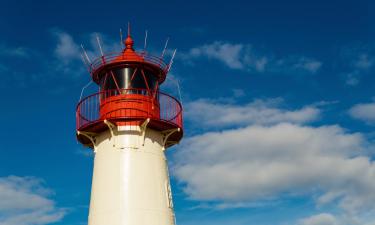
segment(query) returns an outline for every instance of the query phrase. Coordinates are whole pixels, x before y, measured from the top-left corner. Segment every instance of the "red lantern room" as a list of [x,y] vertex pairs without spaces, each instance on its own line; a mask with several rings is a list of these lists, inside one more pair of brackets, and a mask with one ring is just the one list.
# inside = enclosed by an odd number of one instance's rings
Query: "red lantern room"
[[[169,133],[166,142],[166,147],[173,145],[179,142],[183,135],[182,110],[181,103],[175,98],[167,94],[160,91],[160,86],[165,80],[171,64],[166,64],[163,60],[163,58],[150,55],[145,52],[136,52],[133,47],[134,42],[129,33],[124,43],[125,47],[121,53],[102,54],[102,56],[89,63],[89,69],[92,79],[100,88],[99,92],[90,95],[79,102],[77,106],[76,113],[77,124],[76,125],[78,141],[87,146],[93,147],[91,137],[109,128],[109,124],[113,124],[119,126],[135,126],[147,123],[147,127],[159,131]],[[175,129],[178,132],[168,132]]]

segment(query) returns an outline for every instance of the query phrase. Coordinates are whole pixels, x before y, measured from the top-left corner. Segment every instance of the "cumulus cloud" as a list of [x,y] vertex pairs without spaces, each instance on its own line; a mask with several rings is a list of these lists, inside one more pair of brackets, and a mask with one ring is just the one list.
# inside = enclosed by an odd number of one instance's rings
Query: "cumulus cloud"
[[358,46],[353,48],[344,49],[344,53],[341,57],[342,62],[344,63],[343,68],[347,67],[345,72],[346,84],[351,86],[355,86],[359,84],[362,76],[369,73],[373,69],[375,64],[374,51],[375,48],[373,46],[359,47]]
[[358,58],[354,61],[354,65],[356,68],[366,70],[370,68],[374,65],[375,60],[368,55],[368,54],[363,53],[358,56]]
[[236,44],[217,42],[213,42],[215,43],[200,46],[198,47],[192,48],[188,54],[192,57],[199,57],[203,56],[219,60],[223,62],[229,67],[235,69],[241,69],[244,67],[244,63],[241,58],[242,58],[241,54],[245,46],[241,44]]
[[32,54],[32,51],[26,47],[18,46],[17,47],[2,43],[0,43],[0,73],[5,73],[5,72],[9,73],[12,64],[8,64],[10,63],[6,61],[10,59],[11,59],[12,62],[18,62],[19,64],[19,60],[25,60],[29,59]]
[[294,66],[297,68],[299,68],[310,72],[311,73],[315,73],[321,68],[322,64],[321,62],[316,60],[303,57],[301,57],[295,64]]
[[[68,75],[77,77],[84,73],[86,73],[85,66],[82,60],[82,54],[80,45],[76,41],[71,34],[60,30],[54,30],[52,33],[55,37],[57,41],[54,51],[55,58],[57,59],[54,63],[54,68],[61,72]],[[91,62],[99,58],[100,52],[97,43],[96,37],[99,36],[101,41],[102,47],[105,52],[115,52],[113,47],[118,46],[117,42],[113,45],[106,45],[106,43],[114,43],[114,41],[112,40],[104,42],[103,40],[108,40],[107,36],[101,34],[93,33],[85,35],[85,39],[84,43],[88,43],[87,45],[83,45]]]
[[236,89],[232,89],[233,95],[233,96],[237,98],[242,97],[246,95],[246,93],[243,89],[239,89],[235,88]]
[[248,71],[263,72],[276,72],[280,73],[299,72],[316,73],[321,68],[322,64],[320,61],[302,56],[297,57],[295,56],[288,56],[284,58],[276,58],[271,54],[260,54],[251,46],[253,45],[239,43],[235,44],[227,42],[215,41],[216,42],[195,47],[186,52],[181,54],[182,59],[189,61],[201,58],[206,58],[220,61],[230,68]]
[[356,70],[352,72],[346,74],[346,84],[350,86],[354,86],[358,85],[360,81],[359,77],[359,73],[360,74],[358,70]]
[[349,133],[339,126],[329,126],[313,127],[287,123],[283,123],[270,126],[250,126],[243,128],[227,130],[220,132],[208,132],[185,139],[179,147],[174,159],[173,175],[186,186],[184,190],[191,199],[232,203],[263,200],[299,195],[312,195],[317,196],[316,203],[322,205],[337,202],[341,209],[352,212],[365,208],[369,210],[374,208],[375,194],[375,166],[369,157],[360,155],[367,143],[361,134]]
[[282,100],[280,99],[256,100],[247,104],[241,105],[241,106],[229,103],[218,102],[210,99],[200,99],[186,104],[185,113],[187,120],[189,120],[200,126],[207,127],[222,127],[245,126],[251,124],[261,124],[268,125],[282,122],[297,123],[299,124],[311,122],[320,117],[320,109],[314,106],[306,106],[300,109],[294,110],[281,109],[279,105]]
[[58,42],[56,47],[55,50],[55,56],[65,62],[68,62],[72,60],[79,59],[80,56],[79,47],[73,39],[73,37],[69,34],[65,32],[59,31],[55,32],[54,33],[54,34],[57,38]]
[[[57,38],[57,44],[54,51],[55,57],[59,59],[66,63],[70,63],[77,60],[81,61],[81,48],[78,44],[74,39],[72,35],[68,33],[63,31],[57,30],[58,31],[53,31],[53,35]],[[84,46],[86,51],[91,61],[92,61],[100,57],[101,53],[100,54],[97,38],[98,36],[100,41],[104,54],[116,52],[120,52],[121,47],[119,43],[106,35],[98,33],[90,33],[86,35],[85,34],[86,38],[83,42],[88,44]]]
[[369,216],[365,215],[359,216],[351,214],[339,214],[341,213],[336,214],[328,213],[324,212],[319,214],[314,215],[298,220],[297,225],[375,225],[375,223],[373,215]]
[[3,44],[0,44],[0,56],[7,57],[17,57],[26,58],[30,56],[31,52],[28,48],[22,47],[21,46],[15,47]]
[[11,176],[7,177],[0,177],[0,225],[41,225],[48,224],[60,221],[66,213],[66,210],[56,207],[55,202],[48,197],[51,193],[51,191],[43,186],[43,182],[39,179],[32,177],[24,177]]
[[371,124],[375,123],[375,103],[365,103],[361,104],[358,104],[352,107],[349,111],[349,113],[353,118],[361,120]]
[[326,213],[322,213],[322,214],[315,215],[301,220],[299,224],[302,225],[337,225],[339,224],[336,218],[336,217],[331,214]]

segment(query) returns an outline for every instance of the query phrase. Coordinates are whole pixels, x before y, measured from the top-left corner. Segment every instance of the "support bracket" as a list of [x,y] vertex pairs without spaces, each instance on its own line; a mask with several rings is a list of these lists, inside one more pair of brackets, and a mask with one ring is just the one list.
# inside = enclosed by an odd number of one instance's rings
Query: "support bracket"
[[114,132],[117,127],[116,125],[105,119],[103,122],[107,125],[110,131],[111,137],[112,140],[113,138],[113,146],[117,145],[115,143],[115,139]]
[[142,146],[144,146],[145,142],[145,138],[146,130],[147,126],[150,121],[150,118],[147,118],[140,126],[141,135],[142,141]]
[[91,142],[93,146],[94,152],[96,152],[96,140],[95,136],[98,134],[91,132],[86,132],[77,130],[77,135],[82,135],[89,139]]
[[116,125],[105,119],[104,122],[108,127],[110,131],[111,135],[111,138],[114,137],[114,131],[116,127]]
[[166,143],[168,139],[172,134],[176,132],[180,132],[181,129],[179,128],[176,128],[172,129],[166,130],[162,132],[163,136],[163,150],[165,150]]

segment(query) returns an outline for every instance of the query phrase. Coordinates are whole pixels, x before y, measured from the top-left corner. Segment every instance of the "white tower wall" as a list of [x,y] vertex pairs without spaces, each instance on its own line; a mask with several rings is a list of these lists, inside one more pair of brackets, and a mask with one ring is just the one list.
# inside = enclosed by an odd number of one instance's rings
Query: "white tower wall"
[[164,152],[162,133],[148,128],[143,129],[139,126],[118,126],[106,131],[96,137],[94,167],[88,225],[174,225],[175,223],[171,191],[166,158]]

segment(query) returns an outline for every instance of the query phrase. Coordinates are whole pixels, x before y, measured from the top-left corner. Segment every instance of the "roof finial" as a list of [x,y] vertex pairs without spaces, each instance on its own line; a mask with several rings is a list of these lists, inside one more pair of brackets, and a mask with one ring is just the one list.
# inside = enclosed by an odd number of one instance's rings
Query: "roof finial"
[[130,34],[130,22],[128,22],[128,35],[125,41],[125,50],[134,50],[133,47],[134,42],[131,37]]

